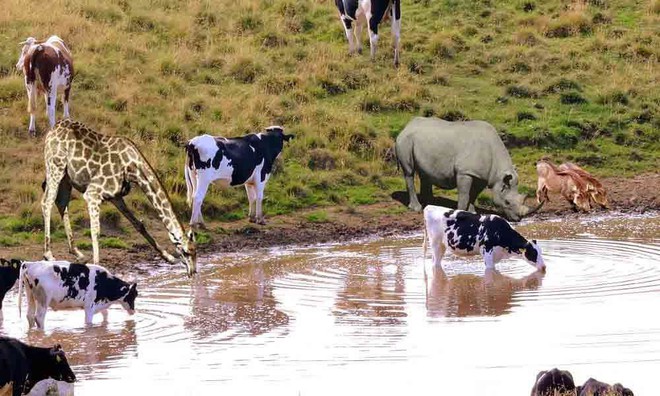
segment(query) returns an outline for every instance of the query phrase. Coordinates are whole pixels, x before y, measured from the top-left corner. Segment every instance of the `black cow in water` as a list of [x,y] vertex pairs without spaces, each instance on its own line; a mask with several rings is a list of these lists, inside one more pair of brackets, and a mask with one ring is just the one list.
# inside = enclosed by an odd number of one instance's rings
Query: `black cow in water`
[[461,256],[482,255],[487,268],[494,268],[495,264],[501,260],[513,255],[520,255],[530,264],[543,271],[546,267],[539,247],[535,240],[529,241],[512,228],[506,220],[496,215],[480,215],[465,211],[452,209],[429,205],[424,210],[425,229],[424,246],[424,255],[426,255],[427,243],[431,243],[434,264],[440,267],[442,257],[447,249],[451,250],[455,255]]
[[18,278],[19,274],[20,261],[14,259],[10,260],[0,259],[0,321],[3,317],[2,309],[3,305],[3,301],[6,294],[13,286]]
[[74,264],[64,261],[21,262],[18,305],[20,314],[22,291],[24,285],[28,301],[28,311],[27,316],[30,327],[36,324],[38,328],[44,329],[46,311],[49,307],[56,310],[61,309],[83,308],[85,312],[85,324],[91,324],[94,314],[101,312],[107,319],[107,308],[114,303],[120,304],[129,314],[133,314],[135,309],[135,300],[138,294],[136,284],[130,284],[109,273],[105,268],[97,265]]
[[542,371],[537,374],[536,381],[531,392],[531,396],[553,396],[556,394],[575,394],[576,387],[572,376],[570,372],[554,368],[548,371]]
[[[400,39],[401,19],[401,9],[400,0],[334,0],[339,12],[341,21],[345,31],[349,46],[349,53],[353,53],[357,49],[358,53],[362,53],[361,34],[363,23],[367,22],[369,31],[371,58],[374,59],[376,52],[379,35],[378,26],[387,16],[391,17],[394,52],[394,65],[399,66]],[[355,23],[355,31],[353,31],[353,23]]]
[[0,336],[0,390],[12,390],[11,396],[18,396],[28,393],[37,382],[49,378],[70,383],[75,382],[76,378],[69,365],[65,354],[60,345],[56,345],[51,348],[46,348],[31,346],[13,338]]
[[224,186],[239,186],[244,184],[247,192],[249,203],[249,218],[251,222],[265,224],[262,208],[265,186],[273,169],[273,165],[282,150],[284,142],[289,140],[295,136],[284,134],[283,128],[279,126],[271,126],[263,133],[250,134],[237,138],[229,138],[215,137],[206,134],[191,139],[186,146],[187,160],[185,171],[188,204],[192,206],[191,225],[203,225],[201,207],[210,184],[216,180],[221,180]]

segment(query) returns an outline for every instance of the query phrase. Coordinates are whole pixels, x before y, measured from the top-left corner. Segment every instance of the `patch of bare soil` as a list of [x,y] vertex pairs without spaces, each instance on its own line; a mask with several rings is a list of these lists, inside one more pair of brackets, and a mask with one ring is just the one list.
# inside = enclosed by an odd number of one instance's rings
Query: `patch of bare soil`
[[[290,245],[306,245],[331,242],[341,242],[368,236],[389,236],[421,231],[423,226],[422,214],[405,209],[405,192],[396,192],[390,201],[355,208],[335,207],[311,209],[297,213],[269,218],[266,226],[255,225],[243,220],[229,223],[213,222],[206,224],[211,241],[199,247],[200,259],[213,254],[257,249],[266,247]],[[660,174],[643,174],[630,179],[612,178],[601,180],[608,190],[611,209],[626,213],[643,213],[650,210],[660,210]],[[118,249],[101,249],[103,265],[125,271],[135,263],[162,263],[162,261],[146,243],[141,243],[128,250]],[[532,219],[544,220],[550,218],[588,216],[590,214],[574,212],[569,203],[559,196],[551,196],[551,200]],[[5,249],[2,256],[36,259],[42,256],[42,245],[31,245]],[[149,228],[168,250],[173,250],[167,242],[167,236],[158,222],[150,221]],[[328,213],[327,221],[313,223],[306,218],[309,212],[323,210]],[[66,243],[55,243],[54,252],[59,259],[71,259],[66,250]],[[433,204],[456,208],[456,201],[436,197]],[[135,233],[131,233],[125,240],[143,240]],[[479,208],[484,212],[493,213],[495,208]],[[605,214],[605,209],[596,209],[590,213]]]

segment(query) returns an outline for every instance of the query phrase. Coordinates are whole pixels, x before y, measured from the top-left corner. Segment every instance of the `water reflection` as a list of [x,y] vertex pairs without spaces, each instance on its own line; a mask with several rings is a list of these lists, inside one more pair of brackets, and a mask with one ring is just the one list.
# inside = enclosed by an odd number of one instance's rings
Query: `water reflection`
[[74,329],[56,329],[47,333],[40,330],[29,330],[25,342],[31,345],[50,346],[57,344],[61,344],[67,355],[68,360],[72,366],[80,366],[75,370],[76,374],[84,376],[92,372],[92,366],[97,377],[105,369],[110,369],[114,362],[129,357],[137,357],[137,347],[136,324],[134,320],[128,320],[122,323],[114,323],[111,327],[107,322],[97,325]]
[[232,334],[222,335],[231,337],[235,334],[248,334],[252,336],[260,335],[289,322],[289,316],[277,308],[278,303],[273,294],[272,275],[265,272],[262,263],[227,268],[205,277],[200,277],[192,287],[191,314],[184,319],[184,327],[198,336],[203,338],[215,336],[233,330]]
[[442,268],[433,266],[432,278],[427,282],[426,299],[427,315],[433,317],[501,316],[511,311],[513,296],[518,292],[524,290],[535,290],[539,288],[544,277],[544,273],[537,271],[520,279],[513,278],[502,274],[494,269],[486,269],[483,276],[472,274],[460,274],[449,278]]
[[347,267],[347,271],[345,275],[343,288],[337,294],[334,312],[337,322],[359,322],[363,325],[399,325],[403,323],[402,318],[406,317],[404,296],[405,292],[405,275],[403,261],[398,261],[394,264],[387,264],[381,260],[360,259],[347,263],[341,263]]

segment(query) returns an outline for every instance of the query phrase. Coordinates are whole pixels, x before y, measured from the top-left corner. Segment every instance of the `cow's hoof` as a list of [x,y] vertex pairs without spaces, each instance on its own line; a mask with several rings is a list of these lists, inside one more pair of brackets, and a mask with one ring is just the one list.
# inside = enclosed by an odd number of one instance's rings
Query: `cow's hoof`
[[36,137],[36,130],[29,130],[28,132],[30,137]]
[[261,218],[256,221],[257,224],[262,225],[266,225],[266,221],[265,218]]
[[357,51],[358,54],[361,55],[363,54],[363,50],[362,48],[358,48]]
[[418,212],[422,211],[422,207],[421,204],[418,203],[408,204],[409,209],[413,210],[414,211]]
[[251,223],[257,223],[257,221],[256,217],[249,217],[248,221]]

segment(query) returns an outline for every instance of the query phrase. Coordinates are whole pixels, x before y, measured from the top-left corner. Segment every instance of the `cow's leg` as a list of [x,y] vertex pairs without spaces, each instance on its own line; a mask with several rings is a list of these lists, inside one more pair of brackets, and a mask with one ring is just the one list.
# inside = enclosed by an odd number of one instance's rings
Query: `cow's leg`
[[69,104],[70,86],[66,87],[68,88],[65,88],[63,93],[62,100],[63,108],[64,118],[70,118],[69,108]]
[[64,176],[65,168],[63,161],[54,158],[46,163],[46,177],[45,188],[42,200],[42,212],[44,224],[44,260],[54,260],[54,257],[51,251],[50,222],[52,207],[56,200],[58,194],[59,186]]
[[93,322],[94,310],[92,305],[87,305],[89,306],[85,306],[85,324],[89,326],[90,324],[91,326]]
[[36,314],[35,321],[38,329],[44,330],[46,312],[47,312],[48,303],[50,302],[46,301],[45,304],[40,303],[42,302],[37,302],[36,307]]
[[366,14],[368,24],[370,39],[370,46],[371,60],[375,59],[375,56],[377,48],[377,43],[379,39],[378,32],[378,26],[382,19],[385,13],[387,8],[387,4],[378,4],[374,8],[375,2],[371,2],[372,4],[371,8]]
[[[36,303],[32,292],[30,288],[24,283],[24,288],[26,292],[27,302],[28,303],[27,316],[28,323],[30,328],[34,327],[36,323]],[[23,280],[18,280],[21,281]]]
[[353,21],[343,14],[340,18],[343,26],[345,30],[345,34],[347,38],[348,42],[349,50],[349,54],[353,54],[355,45],[354,42],[354,38],[353,29],[352,27]]
[[87,204],[90,220],[90,229],[92,242],[93,258],[93,264],[98,265],[100,260],[99,243],[98,241],[100,232],[100,205],[102,202],[102,197],[100,192],[97,188],[89,187],[83,196]]
[[262,225],[266,225],[265,217],[263,213],[263,209],[262,207],[263,203],[264,193],[266,182],[258,182],[255,184],[256,196],[256,215],[257,223]]
[[485,264],[487,269],[494,269],[495,267],[494,252],[494,248],[488,251],[483,247],[480,247],[480,252],[484,259]]
[[357,52],[358,54],[362,54],[363,52],[362,39],[362,31],[364,23],[364,19],[358,18],[355,22],[355,39]]
[[72,187],[69,178],[65,175],[60,183],[55,203],[60,214],[61,215],[69,247],[69,252],[76,257],[76,262],[82,263],[85,261],[85,257],[78,249],[75,245],[73,234],[68,211],[68,205],[70,200]]
[[442,256],[443,257],[446,250],[446,246],[444,244],[442,236],[430,240],[432,246],[433,262],[435,267],[441,267]]
[[399,66],[400,42],[401,19],[401,15],[400,0],[393,0],[391,9],[392,17],[392,30],[394,53],[394,66],[397,67]]
[[129,221],[138,232],[147,240],[149,244],[165,258],[168,262],[173,263],[178,262],[177,260],[161,247],[147,231],[143,223],[138,219],[135,216],[130,210],[121,196],[111,199],[110,201]]
[[256,208],[257,193],[254,185],[246,182],[245,187],[249,202],[249,221],[253,223],[257,221]]
[[201,175],[197,177],[197,184],[194,195],[193,200],[192,211],[190,223],[191,226],[200,226],[204,224],[201,208],[210,183],[211,182]]
[[470,194],[472,187],[473,180],[471,176],[463,175],[459,175],[457,178],[458,202],[458,206],[457,209],[462,210],[468,210],[470,202]]

